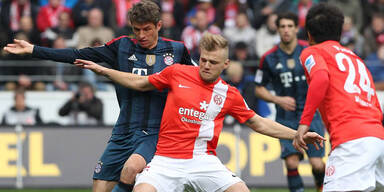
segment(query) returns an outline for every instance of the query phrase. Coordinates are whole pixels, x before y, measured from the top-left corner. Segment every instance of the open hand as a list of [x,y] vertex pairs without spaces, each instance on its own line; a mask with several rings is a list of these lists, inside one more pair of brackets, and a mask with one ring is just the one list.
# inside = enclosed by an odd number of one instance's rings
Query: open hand
[[107,68],[97,64],[94,62],[87,60],[80,59],[76,59],[74,63],[77,67],[83,68],[85,69],[89,69],[96,73],[100,75],[104,75],[104,72]]
[[319,147],[324,147],[324,142],[326,139],[315,132],[307,132],[309,128],[308,126],[304,125],[300,125],[294,138],[292,143],[295,148],[299,151],[303,152],[308,149],[307,144],[313,144],[318,151],[321,148]]
[[3,50],[9,53],[16,54],[30,54],[34,51],[33,50],[34,45],[27,42],[28,41],[22,40],[14,39],[14,42],[6,45]]

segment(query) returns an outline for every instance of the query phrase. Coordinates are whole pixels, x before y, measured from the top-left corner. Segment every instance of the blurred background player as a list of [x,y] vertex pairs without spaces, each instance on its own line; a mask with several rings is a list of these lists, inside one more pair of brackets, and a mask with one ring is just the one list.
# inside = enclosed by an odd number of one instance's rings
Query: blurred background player
[[382,191],[384,182],[384,129],[381,122],[383,117],[372,78],[362,59],[350,50],[339,44],[344,20],[344,16],[338,8],[331,5],[321,3],[311,8],[306,16],[306,30],[308,34],[310,46],[303,51],[300,58],[305,70],[309,85],[306,102],[296,137],[293,142],[294,146],[298,148],[306,147],[302,139],[302,135],[307,132],[316,110],[318,107],[330,136],[332,150],[326,164],[323,192],[336,191],[373,191],[377,186],[377,191]]
[[[165,69],[159,73],[148,76],[140,76],[130,73],[126,73],[100,66],[93,62],[84,60],[76,60],[75,64],[80,67],[90,69],[99,74],[103,75],[124,86],[141,91],[169,89],[168,97],[159,134],[159,141],[157,145],[156,154],[152,161],[138,177],[134,191],[141,192],[178,192],[183,191],[186,185],[198,191],[250,192],[243,181],[226,168],[216,156],[216,149],[220,133],[223,127],[224,117],[228,114],[236,118],[240,123],[244,123],[255,131],[273,137],[288,139],[292,139],[296,131],[266,118],[262,118],[249,108],[238,90],[234,87],[230,86],[220,78],[220,73],[230,65],[228,57],[228,41],[220,35],[205,33],[202,38],[199,45],[201,53],[199,67],[182,65],[174,65]],[[307,133],[309,143],[315,143],[324,139],[316,133]]]
[[[299,120],[303,111],[308,87],[305,78],[304,71],[300,63],[299,58],[301,51],[307,46],[306,42],[297,39],[297,34],[299,30],[298,25],[298,18],[296,14],[288,12],[278,14],[276,22],[277,30],[281,39],[280,43],[264,54],[260,61],[259,68],[256,73],[255,80],[256,84],[255,92],[256,96],[267,101],[275,104],[277,112],[276,117],[276,121],[288,127],[295,128],[299,125]],[[280,142],[282,150],[281,157],[284,161],[287,169],[287,173],[288,185],[291,192],[297,192],[304,191],[304,187],[302,179],[298,171],[299,162],[303,159],[303,154],[295,149],[290,140],[281,139]],[[307,152],[311,166],[317,189],[320,191],[322,186],[324,176],[325,166],[322,160],[324,153],[324,149],[316,150],[314,146],[310,146]],[[320,116],[317,112],[311,124],[311,130],[323,136],[324,130]],[[275,94],[273,94],[265,87],[271,82]]]
[[[134,5],[130,11],[129,16],[136,39],[132,39],[125,36],[122,36],[107,43],[103,46],[78,49],[54,49],[35,46],[24,41],[15,40],[14,44],[8,44],[5,50],[11,53],[20,54],[31,53],[34,57],[68,63],[72,63],[77,59],[87,59],[96,62],[105,62],[115,69],[141,75],[148,75],[159,72],[166,67],[175,63],[192,64],[188,51],[182,43],[166,39],[159,38],[158,33],[162,26],[159,7],[151,1],[144,0]],[[156,149],[157,138],[166,97],[167,92],[152,91],[142,93],[116,85],[116,91],[120,109],[120,114],[112,132],[112,135],[103,154],[97,163],[93,178],[94,179],[93,188],[94,191],[111,191],[117,182],[119,182],[114,191],[128,191],[132,190],[136,174],[142,171],[145,166],[152,158]]]

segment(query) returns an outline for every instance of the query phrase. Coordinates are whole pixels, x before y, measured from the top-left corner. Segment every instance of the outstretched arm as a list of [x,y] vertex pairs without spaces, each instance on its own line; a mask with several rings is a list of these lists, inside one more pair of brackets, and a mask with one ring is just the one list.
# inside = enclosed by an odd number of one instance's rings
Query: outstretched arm
[[[249,119],[245,124],[256,132],[269,136],[282,139],[294,139],[296,132],[296,130],[290,128],[280,124],[272,120],[265,118],[262,117],[256,114],[256,115]],[[323,142],[326,139],[314,132],[309,132],[304,135],[303,139],[306,144],[314,144],[317,149],[319,149],[318,143],[322,148],[323,146]],[[299,150],[303,152],[305,148],[306,147],[302,147],[297,150]]]
[[107,68],[97,64],[91,61],[79,59],[76,59],[74,63],[77,66],[85,69],[89,69],[96,73],[100,75],[103,75],[115,82],[121,85],[135,90],[142,91],[154,90],[155,88],[149,81],[147,76],[142,76],[130,73],[118,71],[113,69]]

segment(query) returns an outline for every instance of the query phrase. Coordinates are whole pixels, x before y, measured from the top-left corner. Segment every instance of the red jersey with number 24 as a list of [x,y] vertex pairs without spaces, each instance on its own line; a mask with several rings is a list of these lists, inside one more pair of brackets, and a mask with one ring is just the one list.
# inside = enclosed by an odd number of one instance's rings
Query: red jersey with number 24
[[229,85],[219,78],[213,83],[206,83],[200,78],[199,71],[199,67],[174,64],[160,72],[149,76],[149,80],[157,89],[161,90],[165,88],[169,89],[166,103],[163,114],[157,146],[156,155],[166,156],[172,158],[189,159],[196,155],[202,155],[207,154],[216,155],[216,149],[219,136],[223,126],[223,119],[227,113],[237,119],[241,123],[243,123],[255,115],[255,112],[249,109],[243,98],[237,89]]
[[302,53],[300,58],[305,70],[308,82],[310,82],[312,77],[317,71],[324,70],[328,72],[329,80],[329,86],[326,95],[318,108],[320,112],[331,138],[332,149],[345,142],[363,137],[376,137],[384,139],[384,129],[382,125],[382,114],[371,75],[362,60],[350,50],[342,46],[337,41],[325,41],[325,42],[306,48]]

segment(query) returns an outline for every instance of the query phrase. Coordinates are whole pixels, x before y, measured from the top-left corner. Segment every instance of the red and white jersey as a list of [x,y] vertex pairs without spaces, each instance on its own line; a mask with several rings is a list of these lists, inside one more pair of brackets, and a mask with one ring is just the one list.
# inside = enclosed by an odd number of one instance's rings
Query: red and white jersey
[[215,83],[206,83],[200,78],[199,71],[199,67],[175,64],[166,68],[161,72],[149,76],[150,83],[160,90],[168,87],[169,91],[163,114],[159,135],[156,153],[158,155],[183,159],[189,159],[196,155],[209,154],[216,155],[216,149],[219,136],[223,126],[223,119],[227,113],[237,119],[241,123],[243,123],[255,115],[255,112],[249,109],[243,98],[237,89],[227,84],[220,77]]
[[371,75],[363,61],[350,50],[342,46],[337,41],[328,41],[306,48],[302,53],[300,58],[305,70],[308,82],[310,82],[316,71],[324,70],[328,72],[329,78],[329,86],[325,97],[319,107],[319,111],[331,137],[332,149],[342,143],[359,138],[371,136],[384,139],[384,129],[382,125],[382,112],[379,104]]

